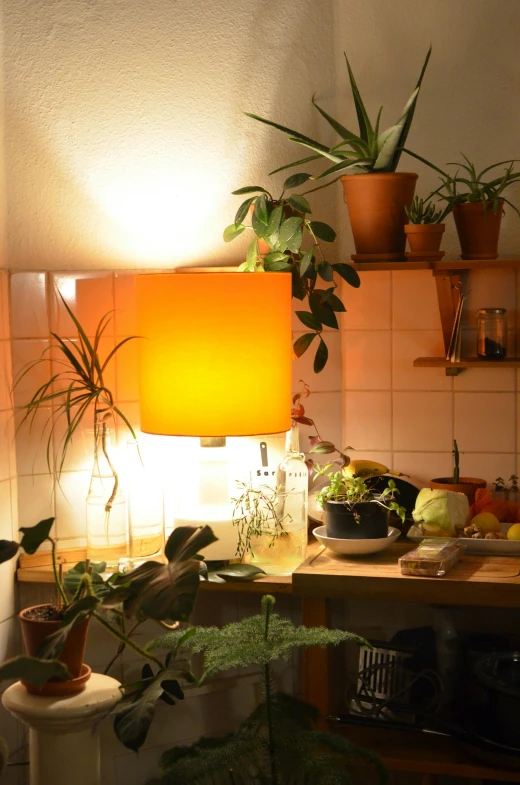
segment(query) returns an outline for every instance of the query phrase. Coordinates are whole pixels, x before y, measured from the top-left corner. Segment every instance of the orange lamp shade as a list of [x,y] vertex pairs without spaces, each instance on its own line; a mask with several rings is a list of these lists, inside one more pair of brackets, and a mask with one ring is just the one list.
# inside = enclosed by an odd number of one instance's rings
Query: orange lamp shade
[[141,430],[154,434],[208,437],[255,435],[288,431],[291,424],[290,408],[292,347],[291,342],[291,276],[287,273],[265,273],[210,272],[136,275],[136,291],[139,343],[139,367]]

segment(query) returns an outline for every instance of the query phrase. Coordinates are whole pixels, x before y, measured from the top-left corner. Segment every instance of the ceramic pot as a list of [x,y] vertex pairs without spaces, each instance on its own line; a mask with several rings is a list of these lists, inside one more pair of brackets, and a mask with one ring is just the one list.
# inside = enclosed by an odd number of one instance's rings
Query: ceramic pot
[[430,489],[438,489],[461,493],[466,495],[471,506],[474,502],[477,489],[482,488],[486,488],[486,481],[482,479],[478,478],[460,477],[457,484],[453,483],[452,478],[447,477],[443,478],[437,478],[430,481]]
[[419,252],[430,253],[439,251],[443,233],[445,230],[445,224],[417,224],[407,223],[404,228],[411,251],[415,253]]
[[[72,677],[76,679],[83,675],[84,669],[82,669],[89,621],[89,616],[73,626],[58,659],[64,663]],[[36,657],[39,647],[46,637],[57,630],[60,626],[61,621],[44,621],[26,617],[35,608],[47,607],[45,605],[27,607],[19,615],[25,651],[28,655]],[[53,679],[44,686],[48,689],[53,682],[59,685],[59,680]],[[58,694],[62,694],[58,686]],[[47,691],[46,694],[54,694]]]
[[344,199],[347,205],[356,249],[356,260],[370,261],[370,256],[376,261],[404,259],[406,239],[403,226],[408,222],[404,207],[412,202],[418,175],[414,173],[393,173],[350,175],[341,177],[344,193]]
[[453,207],[453,213],[461,247],[461,259],[474,260],[482,259],[487,260],[496,259],[498,255],[498,242],[504,201],[500,199],[498,211],[494,214],[492,203],[488,202],[485,210],[482,202],[473,202],[458,204]]
[[362,502],[352,505],[359,516],[359,520],[356,519],[350,507],[340,501],[326,501],[324,509],[324,520],[328,537],[339,539],[373,539],[386,538],[388,531],[388,511],[383,507],[375,502]]

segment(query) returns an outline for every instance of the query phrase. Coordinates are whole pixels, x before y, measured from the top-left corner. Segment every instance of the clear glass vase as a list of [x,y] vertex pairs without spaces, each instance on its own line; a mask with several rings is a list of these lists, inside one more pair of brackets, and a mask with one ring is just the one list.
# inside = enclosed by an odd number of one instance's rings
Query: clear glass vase
[[129,557],[131,567],[137,566],[146,559],[159,556],[162,552],[164,541],[164,494],[159,469],[151,445],[143,440],[139,441],[132,440],[127,442],[125,460],[126,493],[128,501]]
[[122,482],[112,446],[112,432],[104,421],[97,425],[91,436],[94,441],[94,464],[86,502],[87,516],[87,557],[94,562],[106,561],[108,568],[117,569],[128,556],[128,532],[127,505],[122,486]]
[[307,538],[307,522],[306,495],[304,491],[284,488],[270,489],[263,487],[261,509],[257,510],[254,526],[250,533],[250,561],[265,571],[267,575],[278,576],[291,574],[306,558]]

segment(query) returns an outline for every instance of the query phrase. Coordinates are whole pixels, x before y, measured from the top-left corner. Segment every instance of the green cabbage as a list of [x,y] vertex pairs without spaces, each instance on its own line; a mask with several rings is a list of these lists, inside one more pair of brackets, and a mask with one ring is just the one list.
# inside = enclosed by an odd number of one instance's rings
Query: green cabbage
[[418,495],[412,516],[424,534],[438,536],[450,537],[455,536],[455,526],[459,524],[466,525],[469,514],[469,503],[465,494],[435,489],[423,488]]

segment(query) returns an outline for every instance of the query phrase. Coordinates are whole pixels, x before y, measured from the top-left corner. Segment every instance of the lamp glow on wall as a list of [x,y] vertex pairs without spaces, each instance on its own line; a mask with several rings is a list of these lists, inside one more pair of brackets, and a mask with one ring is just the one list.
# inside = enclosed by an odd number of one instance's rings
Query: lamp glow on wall
[[236,556],[237,533],[231,522],[232,499],[237,478],[229,469],[225,437],[261,435],[284,432],[290,429],[291,363],[291,275],[286,273],[257,274],[204,270],[136,276],[136,294],[139,341],[139,366],[141,429],[144,433],[182,437],[198,437],[180,457],[172,482],[177,485],[175,525],[210,524],[219,540],[204,553],[208,559],[227,559]]

